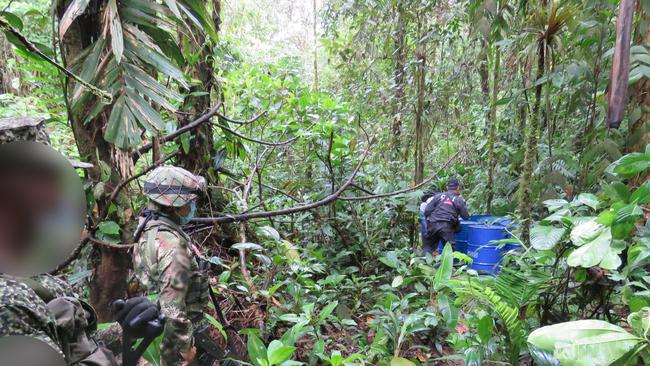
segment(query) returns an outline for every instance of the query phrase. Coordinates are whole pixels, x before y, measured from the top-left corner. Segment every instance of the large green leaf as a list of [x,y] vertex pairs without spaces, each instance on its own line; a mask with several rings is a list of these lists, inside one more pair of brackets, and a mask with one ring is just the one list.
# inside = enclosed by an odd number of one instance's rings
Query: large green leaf
[[[567,263],[571,266],[589,268],[593,266],[599,265],[604,268],[609,269],[615,269],[619,267],[621,263],[621,259],[618,255],[623,248],[616,248],[612,246],[612,234],[610,228],[601,228],[597,230],[598,236],[594,237],[590,237],[590,240],[585,242],[571,253],[567,259]],[[586,236],[576,236],[581,239]]]
[[453,250],[451,244],[446,243],[442,252],[441,256],[440,265],[436,271],[434,279],[434,290],[438,291],[439,290],[446,285],[447,281],[451,278],[453,267],[453,256],[452,254]]
[[600,202],[597,197],[593,194],[589,193],[581,193],[572,201],[571,206],[576,207],[580,206],[585,205],[593,209],[597,209],[600,204]]
[[630,198],[630,191],[628,187],[624,183],[620,182],[615,182],[604,187],[604,192],[609,199],[613,201],[619,201],[628,202]]
[[535,249],[542,250],[549,250],[553,248],[560,241],[564,234],[567,228],[561,227],[556,227],[548,225],[535,225],[531,230],[531,244]]
[[415,366],[415,363],[407,359],[400,357],[394,356],[391,361],[390,366]]
[[577,246],[581,246],[592,241],[602,233],[606,227],[591,219],[590,220],[577,224],[572,230],[570,236],[572,243]]
[[540,328],[532,332],[528,338],[528,342],[543,351],[552,352],[562,365],[573,366],[589,366],[608,365],[622,357],[639,343],[640,339],[629,333],[622,328],[600,320],[581,320],[577,321],[561,323]]
[[631,153],[622,157],[607,168],[608,172],[616,174],[624,178],[629,178],[641,173],[650,168],[650,154],[644,153]]
[[248,355],[253,365],[258,366],[268,366],[267,351],[261,339],[257,335],[253,334],[248,334],[248,340],[247,345]]
[[270,365],[278,365],[285,361],[289,359],[295,350],[295,347],[291,346],[284,345],[281,341],[277,340],[273,340],[268,347],[267,354],[267,358]]
[[642,337],[648,337],[650,334],[650,307],[645,307],[637,311],[630,314],[627,319],[634,332],[638,335]]
[[563,199],[551,199],[543,202],[543,203],[547,208],[550,212],[552,212],[568,206],[569,202]]
[[650,181],[646,181],[646,182],[635,190],[630,197],[630,202],[634,202],[640,205],[643,204],[649,204],[650,202]]

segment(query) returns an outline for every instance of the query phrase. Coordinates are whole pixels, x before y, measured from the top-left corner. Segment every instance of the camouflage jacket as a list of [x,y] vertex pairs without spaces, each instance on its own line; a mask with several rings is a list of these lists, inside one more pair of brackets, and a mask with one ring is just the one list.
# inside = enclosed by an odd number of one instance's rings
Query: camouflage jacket
[[16,278],[6,275],[0,275],[0,337],[23,335],[38,339],[46,343],[59,352],[69,365],[105,366],[117,364],[112,354],[102,346],[97,344],[89,335],[96,330],[96,320],[94,312],[90,306],[75,297],[70,287],[64,282],[52,276],[42,275],[29,278]]
[[181,353],[189,351],[193,345],[193,332],[198,323],[203,321],[202,309],[207,305],[208,297],[207,279],[200,272],[190,246],[190,239],[182,230],[179,224],[161,214],[157,214],[154,218],[147,222],[134,249],[134,274],[140,285],[148,295],[155,294],[160,302],[162,312],[167,318],[161,344],[161,359],[163,365],[178,365],[182,360]]

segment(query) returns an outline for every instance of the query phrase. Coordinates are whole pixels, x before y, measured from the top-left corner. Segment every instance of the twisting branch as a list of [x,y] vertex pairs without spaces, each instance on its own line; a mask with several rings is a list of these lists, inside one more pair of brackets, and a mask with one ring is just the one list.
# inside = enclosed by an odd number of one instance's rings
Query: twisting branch
[[223,217],[206,217],[193,219],[192,222],[199,223],[219,223],[238,222],[245,221],[256,218],[265,218],[291,214],[311,210],[330,203],[340,198],[340,195],[352,184],[360,169],[364,163],[368,155],[372,143],[369,143],[366,148],[361,159],[347,180],[337,191],[321,200],[304,205],[284,209],[243,214],[232,215]]
[[374,193],[355,183],[354,182],[351,186],[367,194],[368,195],[375,195]]
[[284,146],[293,142],[297,140],[299,136],[294,137],[286,141],[277,143],[269,142],[248,137],[241,134],[236,131],[221,124],[213,123],[213,125],[231,133],[236,136],[245,140],[263,145],[267,146],[271,146],[275,147]]
[[[248,209],[248,199],[254,178],[256,173],[260,167],[260,163],[263,157],[267,152],[269,148],[265,148],[256,161],[244,186],[242,193],[241,200],[243,208],[246,212]],[[246,264],[246,249],[242,247],[239,250],[239,258],[242,275],[250,288],[254,293],[255,287],[250,277]],[[246,224],[242,221],[240,224],[240,242],[243,244],[247,242],[246,231]]]
[[[184,133],[191,130],[196,128],[205,123],[210,121],[211,117],[217,115],[218,111],[217,111],[221,104],[222,103],[218,103],[215,107],[211,108],[207,113],[198,118],[192,122],[184,126],[169,134],[158,139],[159,143],[164,143],[173,140]],[[137,150],[136,155],[140,155],[150,150],[153,146],[153,141],[142,146]]]
[[263,116],[267,114],[267,111],[262,111],[251,119],[242,121],[238,120],[235,120],[217,112],[216,114],[219,118],[224,120],[228,122],[240,125],[245,125],[250,124],[256,121]]
[[366,200],[383,198],[388,197],[394,196],[405,193],[417,190],[432,181],[438,175],[439,171],[447,167],[463,150],[459,150],[453,155],[440,167],[438,171],[420,183],[414,186],[404,189],[387,193],[367,195],[363,196],[349,197],[340,197],[339,199],[346,201]]
[[0,16],[0,30],[6,31],[17,39],[31,52],[35,54],[62,72],[67,76],[75,80],[90,90],[90,92],[100,98],[104,104],[111,104],[113,100],[113,96],[109,93],[87,82],[45,54],[28,39],[17,29],[10,24],[4,17]]

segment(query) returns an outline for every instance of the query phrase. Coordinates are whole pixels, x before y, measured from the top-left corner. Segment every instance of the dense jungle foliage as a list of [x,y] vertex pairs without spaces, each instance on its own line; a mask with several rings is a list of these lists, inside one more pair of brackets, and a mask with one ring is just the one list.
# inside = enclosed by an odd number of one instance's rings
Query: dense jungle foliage
[[[179,165],[209,179],[209,196],[201,201],[198,218],[185,227],[212,265],[209,275],[228,324],[218,321],[214,309],[205,309],[216,340],[244,355],[252,365],[622,365],[650,364],[650,200],[648,130],[650,99],[650,1],[584,0],[301,0],[0,0],[0,116],[38,115],[46,117],[54,148],[68,156],[94,165],[83,173],[89,207],[88,231],[93,239],[83,242],[60,273],[94,306],[102,322],[109,321],[108,303],[128,293],[129,250],[138,216],[146,202],[137,179],[161,163]],[[517,225],[509,242],[522,246],[507,253],[498,276],[481,275],[468,267],[472,259],[447,245],[438,257],[420,256],[418,210],[423,192],[442,189],[450,176],[460,178],[471,213],[510,216]],[[626,1],[633,6],[625,114],[618,128],[608,126],[608,105],[619,8]],[[78,80],[44,59],[43,55],[65,66]],[[31,47],[16,37],[16,31],[31,41]],[[154,348],[145,357],[157,365]]]

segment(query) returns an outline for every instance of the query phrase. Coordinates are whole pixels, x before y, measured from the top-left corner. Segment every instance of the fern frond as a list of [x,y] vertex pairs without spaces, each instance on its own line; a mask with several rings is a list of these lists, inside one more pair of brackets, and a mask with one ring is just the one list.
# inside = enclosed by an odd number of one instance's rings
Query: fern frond
[[512,306],[498,295],[491,287],[476,283],[466,283],[468,285],[457,289],[459,292],[476,297],[484,302],[492,308],[497,314],[505,326],[504,332],[507,342],[507,349],[511,364],[518,364],[518,361],[521,347],[525,344],[525,334],[521,320],[519,318],[519,309]]
[[536,298],[537,293],[547,284],[551,277],[546,273],[539,271],[529,272],[522,272],[506,267],[502,267],[502,270],[496,278],[494,284],[494,289],[497,294],[512,306],[518,309],[531,304]]

